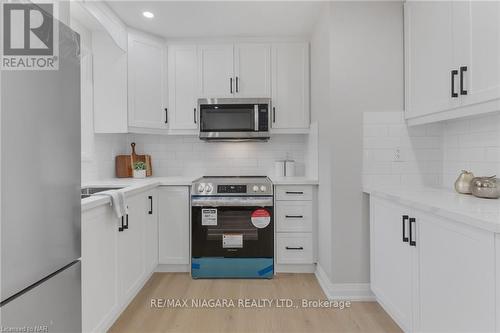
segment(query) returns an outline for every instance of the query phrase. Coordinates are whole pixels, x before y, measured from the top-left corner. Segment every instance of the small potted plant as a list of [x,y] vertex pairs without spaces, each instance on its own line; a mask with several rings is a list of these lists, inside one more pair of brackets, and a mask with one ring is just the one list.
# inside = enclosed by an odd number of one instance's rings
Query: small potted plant
[[133,163],[133,177],[136,178],[142,178],[140,179],[146,178],[146,165],[144,162],[140,161]]

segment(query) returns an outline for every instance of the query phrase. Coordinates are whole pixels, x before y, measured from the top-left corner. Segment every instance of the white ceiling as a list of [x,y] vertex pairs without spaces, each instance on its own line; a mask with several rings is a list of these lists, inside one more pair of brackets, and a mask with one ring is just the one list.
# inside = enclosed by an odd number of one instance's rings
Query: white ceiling
[[[194,38],[201,37],[205,38],[230,37],[261,37],[308,36],[311,32],[325,2],[311,1],[175,1],[106,1],[115,12],[128,26],[168,38]],[[142,11],[150,11],[156,16],[152,19],[148,19],[142,16]]]

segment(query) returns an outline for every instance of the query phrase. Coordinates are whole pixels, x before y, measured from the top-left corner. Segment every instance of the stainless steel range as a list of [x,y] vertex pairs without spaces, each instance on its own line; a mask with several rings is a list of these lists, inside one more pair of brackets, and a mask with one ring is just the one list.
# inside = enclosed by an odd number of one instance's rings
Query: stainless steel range
[[274,273],[274,228],[273,185],[269,178],[261,176],[229,177],[212,176],[200,178],[193,183],[191,199],[192,207],[192,278],[272,278]]

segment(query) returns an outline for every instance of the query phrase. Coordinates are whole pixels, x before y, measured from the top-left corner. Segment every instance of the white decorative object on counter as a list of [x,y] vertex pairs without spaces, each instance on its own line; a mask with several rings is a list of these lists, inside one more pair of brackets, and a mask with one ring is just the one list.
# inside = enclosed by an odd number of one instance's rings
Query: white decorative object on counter
[[133,170],[133,176],[134,178],[143,179],[146,177],[146,170]]
[[295,175],[295,161],[293,160],[286,160],[285,163],[285,176],[288,177],[294,177]]
[[285,175],[285,162],[284,160],[280,160],[275,162],[275,176],[278,177],[284,177]]

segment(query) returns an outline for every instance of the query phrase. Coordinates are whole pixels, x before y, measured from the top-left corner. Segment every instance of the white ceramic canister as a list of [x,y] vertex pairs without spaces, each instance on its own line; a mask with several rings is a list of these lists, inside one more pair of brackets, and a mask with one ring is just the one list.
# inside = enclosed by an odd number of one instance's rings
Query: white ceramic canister
[[294,177],[295,175],[295,161],[293,160],[286,160],[285,163],[285,176],[288,177]]
[[280,161],[275,161],[275,176],[278,177],[284,177],[285,175],[285,161],[283,160],[278,160]]

